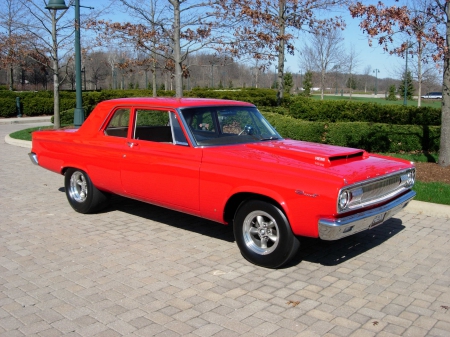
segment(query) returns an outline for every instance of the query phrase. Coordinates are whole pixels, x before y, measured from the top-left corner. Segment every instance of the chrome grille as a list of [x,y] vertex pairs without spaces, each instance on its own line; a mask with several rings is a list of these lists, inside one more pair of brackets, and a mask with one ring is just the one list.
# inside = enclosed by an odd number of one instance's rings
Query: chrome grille
[[394,191],[401,187],[401,175],[395,176],[372,183],[368,185],[362,187],[363,189],[363,195],[360,202],[364,203],[368,202],[374,199],[378,199],[383,196],[391,194]]
[[408,190],[414,185],[415,169],[413,168],[402,171],[382,177],[369,180],[346,187],[340,190],[338,200],[345,200],[339,197],[344,194],[348,195],[348,201],[345,205],[338,205],[338,212],[342,213],[369,206],[387,200]]

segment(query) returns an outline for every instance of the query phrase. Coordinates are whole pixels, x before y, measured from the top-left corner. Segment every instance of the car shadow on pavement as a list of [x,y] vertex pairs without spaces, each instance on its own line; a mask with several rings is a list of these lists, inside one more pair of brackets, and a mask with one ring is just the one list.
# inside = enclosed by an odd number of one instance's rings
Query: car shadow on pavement
[[405,227],[400,219],[392,218],[381,225],[373,229],[364,231],[342,239],[334,241],[325,241],[320,239],[308,238],[300,238],[301,246],[297,254],[286,267],[291,267],[299,264],[304,261],[320,264],[326,266],[336,266],[368,251],[384,243],[402,231]]
[[[300,248],[296,256],[281,269],[298,266],[303,261],[319,264],[326,266],[336,266],[368,251],[384,243],[402,231],[405,227],[400,219],[392,218],[373,229],[364,231],[342,239],[334,241],[326,241],[319,239],[303,237],[300,238]],[[106,213],[118,211],[167,225],[204,235],[231,243],[235,241],[232,226],[221,224],[194,216],[146,203],[115,195],[113,195],[110,200],[107,206],[97,213]],[[59,191],[64,193],[64,188],[60,188]]]
[[204,219],[150,204],[119,196],[113,195],[110,200],[108,206],[97,213],[106,213],[114,211],[118,211],[122,212],[178,228],[219,239],[228,242],[234,242],[234,236],[232,227]]

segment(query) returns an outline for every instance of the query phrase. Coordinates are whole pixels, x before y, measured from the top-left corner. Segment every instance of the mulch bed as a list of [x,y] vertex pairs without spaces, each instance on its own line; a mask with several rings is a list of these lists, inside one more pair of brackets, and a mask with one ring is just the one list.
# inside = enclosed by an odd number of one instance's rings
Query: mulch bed
[[427,163],[415,162],[416,170],[416,180],[423,182],[438,182],[445,183],[450,185],[450,166],[442,167],[435,163]]

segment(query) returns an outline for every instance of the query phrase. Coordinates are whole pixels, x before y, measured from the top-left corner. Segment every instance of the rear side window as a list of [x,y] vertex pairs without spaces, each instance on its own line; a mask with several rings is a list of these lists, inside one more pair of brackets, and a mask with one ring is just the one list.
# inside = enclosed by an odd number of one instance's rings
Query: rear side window
[[136,112],[136,118],[135,127],[133,135],[133,138],[147,141],[169,143],[173,143],[172,133],[169,120],[169,112],[167,111],[139,109]]
[[128,133],[129,126],[130,120],[130,109],[120,109],[116,110],[107,127],[104,132],[107,136],[121,137],[126,138]]

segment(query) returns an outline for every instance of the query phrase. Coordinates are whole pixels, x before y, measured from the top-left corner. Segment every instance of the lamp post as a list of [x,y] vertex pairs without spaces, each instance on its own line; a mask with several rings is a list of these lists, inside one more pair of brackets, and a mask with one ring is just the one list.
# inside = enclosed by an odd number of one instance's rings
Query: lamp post
[[377,76],[380,71],[378,70],[380,69],[376,69],[372,71],[376,74],[376,79],[375,90],[375,94],[377,97],[378,91],[378,81]]
[[[85,113],[82,104],[82,88],[81,65],[81,58],[80,35],[80,0],[75,0],[75,59],[76,91],[76,107],[74,113],[74,126],[78,129],[84,121],[85,117]],[[45,9],[64,10],[69,8],[65,5],[65,0],[50,0]],[[93,7],[85,7],[88,8],[93,9]]]

